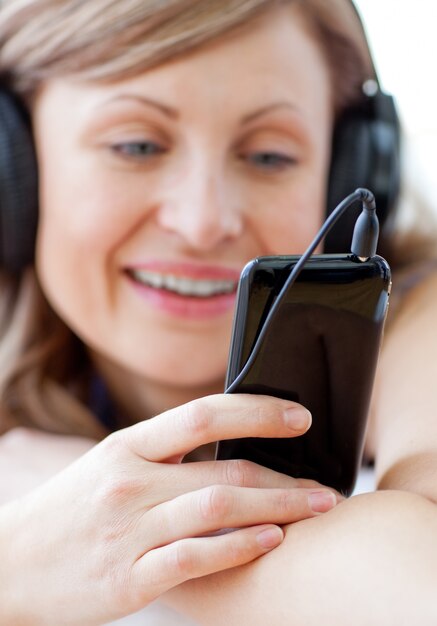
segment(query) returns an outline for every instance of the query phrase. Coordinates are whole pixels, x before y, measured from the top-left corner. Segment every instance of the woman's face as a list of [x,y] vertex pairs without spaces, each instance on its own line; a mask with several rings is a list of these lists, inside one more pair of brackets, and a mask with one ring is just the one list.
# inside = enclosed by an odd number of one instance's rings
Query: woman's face
[[34,109],[34,124],[40,169],[40,223],[37,244],[37,269],[44,291],[55,310],[98,356],[137,375],[144,382],[197,388],[216,384],[221,387],[226,365],[237,279],[245,263],[257,255],[300,253],[305,249],[323,220],[332,123],[331,95],[328,71],[318,47],[304,29],[298,14],[289,8],[281,8],[254,25],[252,29],[123,82],[103,86],[58,79],[47,83],[37,97]]

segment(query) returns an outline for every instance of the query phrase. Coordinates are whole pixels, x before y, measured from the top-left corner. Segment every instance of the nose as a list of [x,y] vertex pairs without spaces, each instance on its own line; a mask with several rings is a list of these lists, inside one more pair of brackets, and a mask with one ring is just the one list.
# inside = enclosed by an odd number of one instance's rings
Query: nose
[[157,210],[157,219],[160,227],[179,236],[193,249],[202,252],[211,250],[240,236],[243,230],[243,218],[239,201],[237,190],[224,172],[207,170],[203,167],[192,167],[190,172],[180,176],[177,182],[173,181],[172,188]]

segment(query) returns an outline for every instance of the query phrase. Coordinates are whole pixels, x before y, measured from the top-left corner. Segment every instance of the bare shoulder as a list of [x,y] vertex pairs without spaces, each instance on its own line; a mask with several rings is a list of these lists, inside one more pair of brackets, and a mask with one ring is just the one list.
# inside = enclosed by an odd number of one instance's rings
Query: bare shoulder
[[[424,275],[420,280],[414,281],[414,279],[407,289],[403,289],[404,292],[396,313],[390,324],[395,329],[407,323],[410,318],[418,316],[425,317],[429,317],[431,313],[437,309],[437,262],[435,269]],[[409,281],[403,279],[404,284]],[[396,290],[396,282],[394,288]]]
[[[387,330],[382,346],[378,376],[386,384],[390,381],[401,383],[414,382],[418,390],[425,390],[430,377],[425,375],[427,371],[432,374],[437,372],[437,362],[435,348],[437,344],[436,319],[437,311],[437,271],[435,271],[408,291],[405,295],[393,318],[388,320]],[[424,384],[417,387],[422,379]]]
[[[437,500],[437,488],[433,488],[430,495],[428,491],[431,480],[437,485],[437,429],[435,391],[437,376],[437,272],[433,272],[407,292],[394,318],[390,321],[384,341],[379,363],[372,409],[373,445],[379,479],[387,487],[412,489]],[[413,489],[412,481],[418,481]],[[422,480],[427,484],[420,487]]]

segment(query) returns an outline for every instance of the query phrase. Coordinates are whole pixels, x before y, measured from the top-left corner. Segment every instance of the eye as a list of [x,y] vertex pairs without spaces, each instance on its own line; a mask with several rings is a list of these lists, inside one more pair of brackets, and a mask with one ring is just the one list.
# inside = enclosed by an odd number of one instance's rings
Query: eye
[[243,158],[252,165],[260,169],[267,170],[276,171],[285,169],[294,165],[296,165],[297,161],[294,157],[278,152],[268,151],[261,151],[259,152],[255,152],[243,155]]
[[138,141],[132,141],[116,143],[111,146],[112,151],[123,156],[140,159],[146,159],[165,153],[166,150],[164,146],[152,141],[142,140]]

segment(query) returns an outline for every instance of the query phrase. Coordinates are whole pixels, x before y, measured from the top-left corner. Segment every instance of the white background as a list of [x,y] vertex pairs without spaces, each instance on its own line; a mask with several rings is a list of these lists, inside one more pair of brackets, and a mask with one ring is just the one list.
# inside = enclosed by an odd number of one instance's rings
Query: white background
[[413,172],[413,177],[424,187],[427,199],[437,212],[437,0],[355,0],[365,24],[374,60],[380,80],[384,89],[396,97],[401,120],[406,136],[406,144],[411,157],[407,161]]

